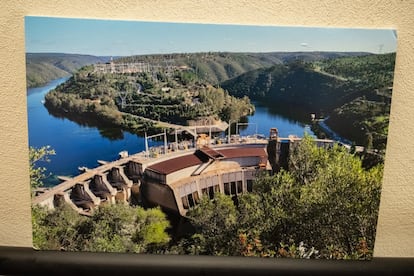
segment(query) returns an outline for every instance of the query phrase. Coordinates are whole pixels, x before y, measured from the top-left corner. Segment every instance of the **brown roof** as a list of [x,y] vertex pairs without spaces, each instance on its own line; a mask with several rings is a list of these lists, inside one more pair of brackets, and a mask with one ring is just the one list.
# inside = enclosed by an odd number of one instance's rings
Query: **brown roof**
[[179,157],[178,157],[157,163],[146,168],[157,172],[162,174],[166,174],[166,175],[179,170],[189,167],[201,164],[204,162],[194,153],[194,154],[187,155]]
[[227,158],[246,157],[254,156],[261,157],[267,157],[267,154],[264,147],[260,147],[242,147],[227,149],[220,149],[219,152]]
[[[163,174],[167,175],[176,171],[178,171],[188,167],[199,165],[209,161],[204,157],[206,157],[205,152],[200,152],[202,151],[198,150],[192,154],[187,155],[178,157],[157,163],[148,167],[147,169]],[[264,158],[268,156],[264,148],[265,147],[240,147],[236,148],[215,150],[213,151],[220,153],[220,155],[224,156],[224,159],[230,158],[255,156]]]
[[222,158],[224,157],[222,153],[211,148],[207,146],[205,146],[198,150],[207,156],[209,157],[207,158],[216,159]]

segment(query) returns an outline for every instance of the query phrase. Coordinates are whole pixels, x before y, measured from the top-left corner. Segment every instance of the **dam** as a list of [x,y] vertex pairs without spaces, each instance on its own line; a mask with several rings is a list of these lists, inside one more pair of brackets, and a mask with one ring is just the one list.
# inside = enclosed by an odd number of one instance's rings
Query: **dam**
[[[289,153],[302,138],[291,136],[284,138],[278,136],[277,128],[272,128],[268,138],[258,135],[242,137],[238,135],[233,135],[221,140],[215,140],[204,134],[200,134],[195,143],[168,148],[164,147],[131,155],[126,152],[121,152],[118,160],[109,162],[98,160],[99,166],[92,169],[82,167],[83,173],[71,178],[61,176],[62,183],[50,189],[38,191],[31,201],[33,205],[47,206],[50,210],[65,202],[80,214],[90,216],[95,208],[103,204],[112,204],[116,203],[135,204],[140,203],[146,206],[160,206],[164,209],[185,216],[188,211],[199,203],[202,197],[213,199],[216,193],[226,194],[236,200],[239,195],[253,191],[254,179],[262,173],[272,173],[286,167],[288,162]],[[320,146],[329,147],[337,142],[327,139],[313,139]]]

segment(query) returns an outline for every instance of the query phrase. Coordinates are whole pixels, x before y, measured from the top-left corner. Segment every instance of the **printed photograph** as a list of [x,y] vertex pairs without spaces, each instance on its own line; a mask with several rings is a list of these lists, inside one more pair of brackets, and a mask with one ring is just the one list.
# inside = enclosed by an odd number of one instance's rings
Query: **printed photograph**
[[129,21],[40,17],[25,17],[25,34],[29,160],[34,250],[143,253],[160,254],[356,260],[371,260],[373,255],[389,124],[398,33],[392,29],[381,29],[259,26]]

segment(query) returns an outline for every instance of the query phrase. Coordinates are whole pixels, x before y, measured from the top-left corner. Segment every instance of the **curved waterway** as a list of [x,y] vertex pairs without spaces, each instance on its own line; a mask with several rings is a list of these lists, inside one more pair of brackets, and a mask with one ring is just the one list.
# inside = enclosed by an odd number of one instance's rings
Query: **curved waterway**
[[[57,175],[66,176],[73,176],[79,174],[78,167],[84,166],[90,168],[98,166],[97,160],[111,161],[117,159],[120,152],[126,150],[131,154],[141,152],[145,149],[144,138],[126,131],[122,131],[118,129],[92,126],[76,123],[68,119],[56,117],[50,114],[43,104],[45,94],[68,79],[62,78],[53,81],[43,87],[27,89],[27,97],[29,140],[29,145],[35,147],[49,145],[56,151],[56,155],[50,157],[51,161],[40,165],[45,167],[52,176],[48,178],[45,184],[51,186],[58,184]],[[254,115],[248,116],[247,120],[248,124],[238,126],[241,135],[251,135],[256,133],[268,136],[270,128],[277,127],[280,136],[285,137],[291,134],[301,137],[306,133],[314,135],[309,126],[276,113],[265,106],[256,104],[256,111]],[[159,145],[163,142],[149,141],[149,147]],[[234,132],[236,123],[232,123]]]
[[[251,135],[256,133],[268,137],[270,129],[276,127],[278,130],[280,137],[287,137],[290,135],[295,135],[299,137],[303,137],[305,133],[314,136],[314,134],[309,125],[287,117],[279,113],[272,108],[258,102],[254,102],[255,108],[255,113],[252,115],[247,117],[247,123],[239,123],[238,132],[239,130],[240,135]],[[232,125],[233,129],[234,127],[233,123]]]

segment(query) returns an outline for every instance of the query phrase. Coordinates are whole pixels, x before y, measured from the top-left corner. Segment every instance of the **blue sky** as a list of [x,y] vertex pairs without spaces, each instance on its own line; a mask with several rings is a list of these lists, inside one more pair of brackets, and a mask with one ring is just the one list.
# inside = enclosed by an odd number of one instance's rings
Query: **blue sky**
[[396,32],[390,29],[351,29],[295,27],[260,26],[203,24],[125,21],[36,17],[25,17],[25,38],[26,52],[49,52],[87,54],[102,56],[119,56],[164,53],[170,53],[218,51],[241,52],[306,51],[361,51],[375,53],[396,52]]

